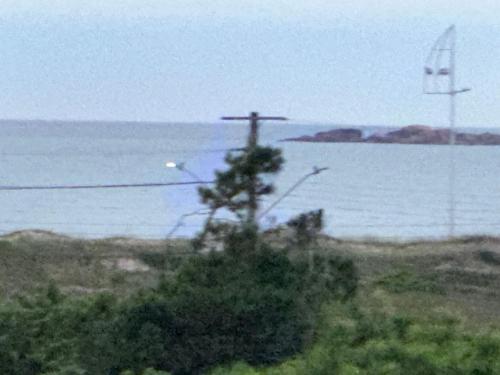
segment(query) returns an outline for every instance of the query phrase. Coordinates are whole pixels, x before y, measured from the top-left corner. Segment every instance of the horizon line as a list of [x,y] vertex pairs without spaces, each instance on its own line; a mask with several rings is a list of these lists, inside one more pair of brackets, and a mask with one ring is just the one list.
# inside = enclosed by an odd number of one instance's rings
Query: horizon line
[[[53,119],[31,118],[0,118],[0,123],[11,122],[42,123],[64,123],[87,124],[95,124],[99,123],[108,124],[116,124],[120,123],[129,124],[157,124],[155,125],[169,124],[204,125],[202,124],[212,125],[223,122],[217,119],[213,121],[205,120],[134,120],[114,119],[110,120],[88,119],[65,119],[57,118]],[[289,118],[287,124],[298,125],[306,125],[310,126],[319,125],[341,127],[379,127],[400,128],[413,125],[419,125],[428,126],[436,128],[447,128],[450,126],[444,125],[430,125],[417,122],[409,123],[402,125],[373,123],[363,124],[352,124],[340,122],[334,122],[330,120],[308,120]],[[478,128],[491,129],[500,128],[498,125],[460,125],[456,128]]]

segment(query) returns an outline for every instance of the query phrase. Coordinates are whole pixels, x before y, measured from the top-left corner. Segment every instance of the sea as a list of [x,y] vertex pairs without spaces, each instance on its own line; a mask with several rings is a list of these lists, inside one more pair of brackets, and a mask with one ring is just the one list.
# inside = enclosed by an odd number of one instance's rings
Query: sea
[[[191,236],[201,230],[206,217],[199,199],[196,185],[176,185],[89,189],[51,189],[9,190],[4,188],[92,185],[162,184],[213,180],[215,170],[225,169],[224,158],[227,150],[245,146],[249,125],[244,122],[188,123],[32,121],[0,121],[0,234],[23,230],[46,230],[77,237],[98,238],[121,236],[156,239]],[[264,177],[276,185],[276,192],[260,202],[260,215],[279,199],[279,203],[260,218],[263,229],[283,224],[300,213],[318,209],[324,209],[326,234],[341,238],[370,238],[403,240],[444,238],[450,234],[450,205],[455,202],[455,235],[500,235],[500,146],[460,146],[424,145],[280,142],[285,138],[311,134],[343,126],[328,124],[304,124],[281,122],[263,122],[260,127],[259,142],[281,148],[286,162],[279,175]],[[454,188],[450,190],[450,161],[453,153],[456,169]],[[381,127],[363,126],[365,134],[381,131]],[[167,162],[184,164],[184,170],[166,167]],[[318,174],[305,177],[316,168],[329,168]],[[220,219],[232,219],[226,212]]]

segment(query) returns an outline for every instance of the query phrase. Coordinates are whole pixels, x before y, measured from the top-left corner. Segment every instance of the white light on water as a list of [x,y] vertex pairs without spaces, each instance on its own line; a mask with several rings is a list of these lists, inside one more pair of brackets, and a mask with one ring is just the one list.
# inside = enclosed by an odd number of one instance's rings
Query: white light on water
[[166,162],[165,166],[168,168],[176,168],[177,166],[178,165],[174,162],[169,161],[171,162]]

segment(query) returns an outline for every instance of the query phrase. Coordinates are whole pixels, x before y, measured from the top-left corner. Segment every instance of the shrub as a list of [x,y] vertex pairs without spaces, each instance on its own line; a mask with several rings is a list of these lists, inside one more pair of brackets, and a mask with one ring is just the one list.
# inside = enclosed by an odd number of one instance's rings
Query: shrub
[[444,289],[438,284],[436,275],[418,275],[410,271],[402,270],[404,271],[399,271],[385,275],[375,282],[375,285],[382,287],[387,290],[394,293],[402,293],[410,291],[431,293],[444,294]]
[[500,255],[492,251],[486,250],[480,250],[478,254],[480,259],[484,262],[491,265],[498,266],[500,265]]
[[[121,335],[121,340],[127,343],[119,364],[123,366],[125,360],[170,371],[176,374],[188,374],[199,373],[213,365],[236,360],[243,360],[253,364],[271,363],[297,352],[302,348],[304,332],[307,326],[303,319],[301,300],[301,269],[290,262],[286,256],[267,250],[251,253],[245,260],[226,254],[212,253],[205,257],[193,258],[184,265],[173,283],[161,285],[158,290],[144,301],[123,311],[115,332]],[[148,347],[147,353],[141,352],[140,347]],[[134,368],[131,362],[126,368]],[[150,341],[142,342],[141,337]]]
[[312,326],[314,311],[319,305],[313,298],[324,298],[327,292],[321,292],[321,288],[332,288],[328,293],[332,296],[346,295],[346,291],[352,291],[353,285],[344,286],[342,280],[349,280],[353,269],[338,262],[336,270],[337,275],[323,284],[308,274],[306,265],[292,262],[285,254],[264,247],[252,252],[229,251],[190,258],[180,269],[173,281],[165,281],[154,291],[124,304],[117,316],[101,333],[96,347],[87,352],[86,363],[97,362],[97,366],[88,368],[93,374],[108,371],[113,374],[128,369],[138,372],[147,367],[170,371],[174,374],[196,374],[216,365],[236,361],[243,361],[252,365],[271,364],[295,354],[302,350]]

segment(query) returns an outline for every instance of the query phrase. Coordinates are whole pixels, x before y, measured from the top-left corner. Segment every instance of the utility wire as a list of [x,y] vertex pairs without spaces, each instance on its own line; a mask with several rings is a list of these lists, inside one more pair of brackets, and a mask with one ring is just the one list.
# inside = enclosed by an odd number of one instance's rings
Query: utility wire
[[258,216],[258,220],[260,220],[268,213],[285,198],[289,195],[310,177],[318,174],[325,170],[329,169],[327,168],[320,168],[314,167],[312,172],[303,176],[291,187],[280,197],[274,202],[266,209],[260,214]]
[[89,185],[53,185],[25,186],[0,186],[0,191],[8,191],[31,190],[54,190],[87,189],[101,189],[124,188],[154,187],[174,186],[185,185],[212,184],[215,181],[190,181],[188,182],[162,183],[149,183],[127,184],[111,184]]
[[[177,222],[176,223],[169,232],[166,237],[168,239],[172,238],[171,237],[177,230],[179,228],[182,226],[185,226],[184,221],[185,218],[190,216],[203,215],[207,215],[211,212],[204,209],[199,209],[199,210],[181,215]],[[197,227],[199,226],[194,226]]]

